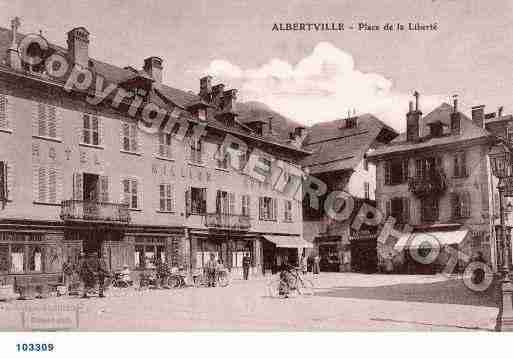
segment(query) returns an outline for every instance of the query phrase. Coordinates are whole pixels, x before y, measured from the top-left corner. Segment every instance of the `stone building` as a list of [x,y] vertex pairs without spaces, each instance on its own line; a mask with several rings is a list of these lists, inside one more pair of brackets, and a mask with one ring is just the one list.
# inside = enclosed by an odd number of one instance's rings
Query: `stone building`
[[392,217],[396,220],[395,229],[403,230],[405,224],[411,225],[412,232],[394,236],[392,244],[397,254],[390,258],[387,251],[380,252],[380,263],[384,268],[388,260],[392,262],[395,270],[430,272],[439,271],[448,263],[442,254],[433,261],[424,263],[412,260],[410,248],[417,250],[423,242],[435,244],[441,249],[449,246],[460,251],[460,270],[469,257],[481,251],[489,263],[495,266],[497,252],[494,226],[498,223],[497,182],[491,173],[488,154],[494,143],[499,127],[505,129],[504,124],[511,122],[511,116],[504,117],[501,113],[485,115],[483,106],[472,107],[472,119],[459,111],[456,97],[452,106],[445,102],[423,117],[419,104],[419,96],[417,92],[415,103],[411,102],[406,118],[406,131],[388,144],[369,152],[368,157],[376,166],[376,197],[377,207],[387,218]]
[[[376,176],[374,164],[368,162],[365,156],[367,151],[387,143],[398,134],[371,114],[363,114],[333,121],[319,123],[307,129],[302,144],[303,148],[313,153],[301,162],[303,170],[326,184],[325,194],[320,197],[319,209],[312,208],[309,203],[309,199],[305,196],[303,203],[303,237],[314,244],[314,250],[312,255],[319,254],[321,261],[321,270],[338,271],[346,270],[367,271],[374,271],[376,259],[376,227],[363,228],[359,231],[351,230],[351,224],[362,203],[374,204],[374,198]],[[325,198],[335,191],[343,191],[354,199],[354,208],[351,215],[344,221],[331,219],[324,208]]]
[[[157,57],[145,58],[143,68],[118,67],[89,57],[89,32],[83,27],[72,29],[67,35],[67,48],[50,44],[47,49],[36,46],[28,50],[44,60],[55,54],[71,64],[90,71],[96,80],[99,76],[128,94],[116,109],[110,97],[96,106],[87,100],[88,93],[65,89],[64,80],[52,76],[47,68],[27,63],[17,49],[24,36],[18,32],[19,22],[13,21],[12,30],[0,29],[0,280],[11,281],[16,277],[33,276],[54,278],[60,274],[64,260],[75,262],[82,252],[97,252],[105,258],[111,270],[120,270],[125,263],[135,272],[151,268],[157,258],[192,271],[201,268],[211,252],[235,273],[241,269],[243,252],[251,253],[254,274],[258,274],[275,264],[277,251],[283,250],[296,257],[300,248],[309,245],[302,240],[302,213],[299,199],[293,194],[275,190],[270,175],[265,174],[263,182],[230,166],[228,158],[220,159],[215,156],[228,133],[248,146],[239,159],[241,167],[251,161],[255,148],[261,150],[256,160],[277,169],[289,182],[298,169],[300,160],[309,153],[280,139],[263,135],[258,123],[244,124],[237,120],[236,90],[226,90],[222,84],[212,85],[210,76],[202,78],[198,95],[170,87],[162,82],[165,61]],[[182,141],[174,135],[183,128],[161,126],[156,133],[143,131],[136,121],[140,119],[140,112],[130,114],[128,102],[140,99],[143,104],[151,104],[173,115],[185,128],[185,137]],[[189,134],[198,125],[204,126],[206,134],[198,139]],[[298,189],[301,194],[301,180]]]

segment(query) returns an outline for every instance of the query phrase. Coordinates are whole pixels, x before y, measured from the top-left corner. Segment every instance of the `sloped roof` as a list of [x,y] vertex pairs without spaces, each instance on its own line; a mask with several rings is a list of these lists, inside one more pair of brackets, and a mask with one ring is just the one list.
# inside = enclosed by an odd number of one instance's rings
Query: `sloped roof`
[[[198,95],[162,84],[157,91],[150,93],[151,101],[164,108],[170,109],[170,105],[174,105],[184,109],[188,106],[202,101]],[[90,58],[93,70],[104,77],[108,82],[121,83],[136,76],[145,75],[140,71],[134,72],[134,68],[123,68]],[[284,147],[294,151],[306,153],[306,152],[291,145],[281,136],[259,136],[252,134],[250,137],[276,145]],[[239,123],[234,127],[230,127],[217,120],[212,117],[207,122],[214,127],[229,132],[246,136],[250,134],[247,128]],[[0,65],[4,64],[7,49],[11,46],[11,31],[0,26]],[[67,49],[49,42],[49,47],[67,58]],[[21,41],[25,35],[18,33],[18,39]],[[246,118],[251,118],[251,115]]]
[[353,170],[362,160],[366,152],[378,137],[382,131],[390,131],[393,135],[397,133],[371,114],[364,114],[357,117],[357,126],[354,128],[345,128],[345,119],[341,119],[319,123],[308,128],[308,134],[303,143],[303,148],[313,153],[301,162],[302,166],[307,167],[311,173],[321,173],[345,170]]
[[447,133],[440,137],[429,137],[428,125],[438,121],[446,125],[450,130],[450,116],[453,111],[453,107],[447,103],[443,103],[421,119],[420,123],[421,139],[419,142],[406,142],[406,133],[402,133],[395,139],[388,144],[376,149],[368,154],[368,158],[395,153],[423,149],[437,146],[441,146],[454,143],[458,143],[473,140],[489,138],[491,135],[488,131],[475,125],[467,116],[460,112],[459,113],[461,120],[461,130],[459,134],[455,134]]

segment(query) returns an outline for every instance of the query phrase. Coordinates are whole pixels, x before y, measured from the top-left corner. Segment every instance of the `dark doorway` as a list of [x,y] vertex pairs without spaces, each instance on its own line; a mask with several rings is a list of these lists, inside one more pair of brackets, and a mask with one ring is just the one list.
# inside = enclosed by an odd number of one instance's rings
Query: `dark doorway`
[[84,201],[98,201],[100,197],[99,184],[99,176],[95,174],[84,173],[83,178],[83,191]]
[[350,244],[351,256],[351,266],[353,271],[365,273],[377,273],[377,238],[359,238],[357,239],[351,240]]

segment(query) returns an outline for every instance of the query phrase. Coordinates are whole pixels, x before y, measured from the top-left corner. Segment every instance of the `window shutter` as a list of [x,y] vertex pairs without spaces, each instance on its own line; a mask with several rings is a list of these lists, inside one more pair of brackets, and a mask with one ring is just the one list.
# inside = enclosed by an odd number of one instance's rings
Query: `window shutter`
[[229,214],[235,214],[235,193],[230,192],[229,195]]
[[131,184],[136,186],[137,199],[137,209],[143,209],[143,186],[142,181],[138,178],[133,181],[134,182]]
[[83,194],[83,174],[81,173],[74,173],[73,176],[73,199],[82,201],[84,197]]
[[0,95],[0,128],[9,128],[8,97],[7,95],[1,94]]
[[250,195],[246,195],[246,201],[247,211],[247,215],[248,217],[251,216],[251,199]]
[[109,202],[109,180],[108,176],[100,176],[99,180],[100,184],[100,201],[105,203]]
[[263,198],[261,197],[259,197],[259,219],[263,219]]
[[468,176],[466,165],[466,153],[464,152],[462,152],[461,159],[461,175],[465,177]]
[[207,190],[206,188],[202,188],[201,190],[202,194],[202,202],[201,211],[202,213],[206,213],[207,209],[206,201],[207,195]]
[[120,124],[120,148],[123,150],[127,150],[127,148],[125,146],[125,135],[129,134],[128,133],[127,124],[128,123],[122,122]]
[[273,220],[277,219],[278,207],[278,203],[277,199],[273,198],[272,201],[273,209],[272,218]]
[[4,201],[7,200],[7,176],[6,172],[7,168],[6,167],[5,162],[0,162],[0,201]]
[[174,186],[173,184],[169,184],[168,187],[168,194],[170,201],[170,206],[169,210],[172,211],[176,210],[175,209],[175,195]]
[[13,200],[14,191],[15,179],[14,164],[11,160],[11,162],[4,162],[4,177],[5,187],[4,191],[5,195],[5,198],[9,200]]
[[402,215],[402,222],[405,223],[409,223],[410,221],[410,202],[409,198],[405,197],[404,197],[402,201],[403,212]]
[[391,215],[391,200],[386,200],[385,204],[386,204],[385,212],[385,216],[386,216],[385,220],[389,218]]
[[49,168],[48,171],[48,202],[51,203],[57,203],[57,170],[54,168]]
[[471,197],[469,192],[464,192],[463,195],[461,206],[462,207],[461,212],[462,210],[462,216],[467,218],[471,216]]
[[57,119],[56,110],[55,106],[48,106],[47,109],[47,126],[48,136],[54,138],[58,137],[57,136]]
[[47,201],[47,183],[48,185],[46,168],[42,167],[38,167],[38,195],[37,199],[39,202],[43,202],[43,203]]
[[409,176],[408,171],[408,159],[404,159],[402,162],[402,173],[403,179],[402,177],[402,182],[406,182],[407,181]]
[[188,216],[191,214],[192,210],[191,191],[191,189],[189,186],[186,190],[185,195],[186,213],[187,217]]
[[129,125],[130,143],[130,150],[135,152],[138,151],[139,146],[138,142],[137,127],[131,124]]
[[46,106],[42,103],[38,103],[37,108],[37,116],[38,130],[37,134],[41,136],[46,136],[47,134],[46,112]]
[[453,192],[450,197],[451,201],[451,209],[452,217],[454,218],[458,218],[460,217],[459,202],[458,194]]
[[389,160],[384,162],[385,176],[385,185],[390,185],[391,183],[391,163]]
[[164,139],[164,134],[163,132],[159,132],[158,137],[158,152],[157,150],[158,155],[163,156],[164,156],[165,152]]

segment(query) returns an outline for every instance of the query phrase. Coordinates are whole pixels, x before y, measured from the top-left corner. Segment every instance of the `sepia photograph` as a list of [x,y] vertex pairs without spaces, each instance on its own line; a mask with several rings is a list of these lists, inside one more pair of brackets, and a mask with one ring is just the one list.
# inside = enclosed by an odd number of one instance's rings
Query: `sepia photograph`
[[285,1],[216,0],[174,1],[63,1],[0,0],[0,332],[23,335],[11,346],[12,353],[56,351],[58,344],[50,339],[37,340],[22,333],[118,333],[120,339],[135,332],[217,332],[354,333],[433,332],[484,333],[513,331],[513,277],[511,231],[513,224],[513,26],[513,2],[505,0],[489,2],[475,0]]

